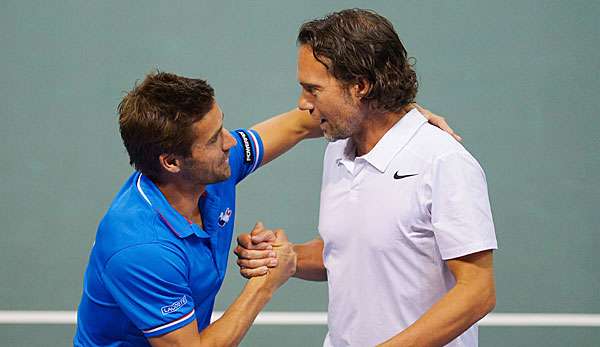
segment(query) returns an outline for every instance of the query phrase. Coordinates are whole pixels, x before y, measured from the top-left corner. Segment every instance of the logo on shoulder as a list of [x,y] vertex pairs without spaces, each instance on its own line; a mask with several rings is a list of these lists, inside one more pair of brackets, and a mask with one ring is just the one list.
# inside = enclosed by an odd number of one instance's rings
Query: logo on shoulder
[[241,137],[243,146],[244,148],[244,161],[247,163],[252,163],[254,160],[251,146],[250,141],[247,134],[245,132],[241,131],[237,131],[238,135]]
[[169,305],[161,307],[161,314],[166,315],[177,311],[182,307],[188,302],[185,294],[182,298],[175,302]]
[[232,214],[232,210],[229,208],[228,207],[225,211],[220,213],[218,220],[218,224],[220,227],[224,227],[229,221],[230,218]]

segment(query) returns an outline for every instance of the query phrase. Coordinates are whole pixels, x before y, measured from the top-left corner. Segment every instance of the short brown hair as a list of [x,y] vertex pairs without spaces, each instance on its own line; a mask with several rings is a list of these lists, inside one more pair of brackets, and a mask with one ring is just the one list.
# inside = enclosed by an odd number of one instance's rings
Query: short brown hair
[[130,158],[130,162],[137,170],[154,179],[160,179],[161,167],[158,159],[161,154],[173,154],[187,157],[191,156],[191,147],[195,138],[192,125],[210,111],[214,102],[214,89],[204,80],[187,78],[168,73],[156,71],[149,74],[126,95],[118,106],[120,132],[122,139]]
[[299,45],[307,44],[312,48],[315,58],[327,68],[330,74],[346,86],[361,80],[367,80],[371,85],[371,89],[363,98],[372,110],[384,112],[398,112],[407,104],[414,101],[418,87],[417,76],[410,63],[405,49],[391,23],[385,18],[371,10],[355,9],[348,9],[338,12],[334,12],[322,18],[313,20],[305,23],[301,26],[297,40]]

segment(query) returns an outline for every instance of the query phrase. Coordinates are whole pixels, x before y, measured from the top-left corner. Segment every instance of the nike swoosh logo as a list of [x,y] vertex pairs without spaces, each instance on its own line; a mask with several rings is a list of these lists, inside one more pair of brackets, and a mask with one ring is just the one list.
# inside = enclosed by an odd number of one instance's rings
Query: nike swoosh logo
[[417,174],[402,175],[398,175],[398,172],[397,171],[394,175],[394,179],[401,179],[409,177],[419,175]]

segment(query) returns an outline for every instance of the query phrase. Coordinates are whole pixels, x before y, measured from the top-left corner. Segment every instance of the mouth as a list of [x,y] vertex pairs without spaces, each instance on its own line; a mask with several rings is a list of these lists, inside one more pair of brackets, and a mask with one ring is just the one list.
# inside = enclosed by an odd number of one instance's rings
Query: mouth
[[327,122],[327,120],[323,118],[320,119],[320,124],[323,124]]

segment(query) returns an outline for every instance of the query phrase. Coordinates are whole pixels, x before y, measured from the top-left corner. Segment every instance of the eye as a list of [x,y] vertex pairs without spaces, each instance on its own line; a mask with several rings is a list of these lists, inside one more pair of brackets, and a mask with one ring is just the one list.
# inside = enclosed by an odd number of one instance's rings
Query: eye
[[316,96],[317,92],[318,92],[316,88],[312,87],[306,87],[304,88],[306,92],[314,96]]
[[209,140],[209,144],[213,144],[217,142],[220,136],[221,136],[220,133],[216,136],[215,136]]

